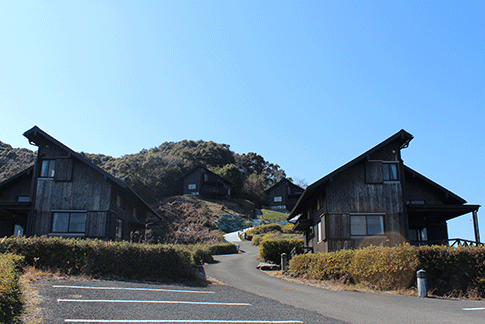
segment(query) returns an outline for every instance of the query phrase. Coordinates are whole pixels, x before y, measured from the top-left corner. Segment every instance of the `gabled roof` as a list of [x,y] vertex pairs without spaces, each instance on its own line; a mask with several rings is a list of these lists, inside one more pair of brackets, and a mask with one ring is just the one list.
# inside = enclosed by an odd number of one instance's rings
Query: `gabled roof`
[[294,218],[296,216],[301,213],[304,208],[303,206],[311,200],[315,194],[317,192],[324,186],[326,182],[331,180],[335,176],[357,164],[358,163],[367,159],[374,153],[393,142],[398,142],[401,149],[407,147],[409,143],[413,138],[411,134],[402,129],[401,130],[387,139],[372,148],[359,156],[310,185],[306,189],[300,197],[300,198],[288,217],[288,219]]
[[194,172],[199,169],[202,169],[211,174],[219,178],[228,184],[228,185],[233,186],[233,184],[232,183],[221,176],[216,174],[205,167],[201,166],[197,166],[192,169],[184,174],[180,179],[181,180],[185,179],[186,177]]
[[80,154],[71,149],[56,139],[45,132],[37,126],[35,126],[30,129],[26,131],[23,135],[28,138],[30,143],[34,145],[39,146],[37,142],[41,139],[44,139],[54,144],[67,152],[68,155],[73,157],[77,159],[103,175],[105,179],[109,180],[127,191],[133,195],[138,199],[156,216],[158,215],[146,202],[123,181],[115,177],[106,171],[100,168]]
[[283,182],[287,182],[290,186],[296,187],[302,190],[303,193],[304,189],[297,185],[292,182],[286,178],[284,178],[282,179],[273,185],[269,188],[265,190],[265,192],[269,192],[270,190],[278,185]]

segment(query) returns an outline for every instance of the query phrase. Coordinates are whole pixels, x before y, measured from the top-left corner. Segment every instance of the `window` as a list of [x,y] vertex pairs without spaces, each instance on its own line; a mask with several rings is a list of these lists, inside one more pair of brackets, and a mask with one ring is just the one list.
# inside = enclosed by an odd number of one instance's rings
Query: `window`
[[116,224],[116,238],[117,240],[121,240],[123,236],[122,234],[123,232],[123,222],[122,220],[118,218]]
[[383,180],[388,181],[393,181],[398,180],[398,164],[396,163],[384,163],[382,164],[383,168]]
[[14,229],[14,236],[17,237],[23,237],[24,230],[23,227],[17,224],[15,224]]
[[57,233],[84,233],[86,226],[86,213],[78,213],[60,212],[58,213],[54,213],[53,215],[52,232]]
[[323,219],[322,219],[317,223],[316,227],[317,235],[318,242],[321,242],[324,238],[324,232]]
[[274,202],[282,202],[282,197],[281,196],[278,196],[274,197]]
[[384,234],[384,221],[383,216],[377,215],[378,216],[370,215],[357,215],[359,216],[353,215],[355,216],[351,216],[350,222],[350,226],[351,236],[363,236],[380,235]]
[[196,190],[197,187],[196,184],[188,184],[188,189],[191,190]]
[[45,178],[53,178],[55,174],[55,160],[43,160],[42,163],[41,168],[41,172],[40,177]]
[[121,196],[117,195],[116,198],[116,206],[119,206],[117,207],[122,208],[122,200]]
[[20,202],[29,202],[31,201],[30,196],[18,196],[18,197],[17,201]]

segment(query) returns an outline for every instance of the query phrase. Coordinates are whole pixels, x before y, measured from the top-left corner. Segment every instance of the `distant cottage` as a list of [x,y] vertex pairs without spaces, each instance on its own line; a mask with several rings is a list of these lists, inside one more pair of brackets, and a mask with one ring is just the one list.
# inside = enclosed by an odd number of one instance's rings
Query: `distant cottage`
[[310,185],[304,192],[287,219],[297,218],[296,228],[304,231],[306,247],[315,252],[328,252],[343,249],[357,248],[364,245],[396,245],[407,241],[415,245],[438,244],[448,244],[448,234],[446,221],[465,214],[472,213],[474,225],[475,242],[468,242],[477,245],[480,241],[477,212],[480,205],[467,205],[465,200],[403,164],[401,157],[401,150],[407,147],[414,136],[402,130],[358,157]]
[[107,240],[128,240],[134,235],[144,235],[147,217],[156,216],[156,212],[122,181],[103,170],[35,126],[24,133],[30,143],[39,147],[35,165],[0,183],[0,236],[21,235],[31,236],[38,235],[89,238],[97,238]]
[[181,177],[180,182],[182,186],[182,195],[198,196],[215,199],[227,199],[231,197],[231,192],[232,184],[228,181],[204,167],[200,166],[191,170]]
[[278,211],[282,211],[287,212],[291,211],[296,204],[304,189],[294,184],[290,181],[288,179],[284,178],[269,188],[265,191],[268,196],[268,202],[270,209]]

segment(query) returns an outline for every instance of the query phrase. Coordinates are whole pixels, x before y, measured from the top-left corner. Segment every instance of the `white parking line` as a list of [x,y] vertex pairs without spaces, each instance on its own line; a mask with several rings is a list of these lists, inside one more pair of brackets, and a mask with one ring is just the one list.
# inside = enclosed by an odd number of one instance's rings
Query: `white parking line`
[[160,300],[117,300],[95,299],[58,299],[57,301],[58,303],[65,302],[91,303],[143,303],[166,304],[182,304],[205,305],[213,305],[236,306],[252,306],[248,303],[240,303],[218,302],[208,302],[186,301],[182,301]]
[[481,310],[485,310],[485,307],[480,307],[476,308],[462,308],[462,310],[467,311],[472,311]]
[[94,286],[90,287],[86,286],[74,286],[56,285],[51,286],[54,288],[59,288],[82,289],[105,290],[118,290],[141,291],[145,291],[166,292],[189,293],[213,294],[215,293],[214,291],[210,291],[188,290],[165,289],[155,288],[140,288],[118,287],[98,287]]
[[260,320],[262,321],[254,320],[111,320],[89,319],[66,319],[65,322],[68,323],[219,323],[242,324],[285,324],[304,323],[301,321],[288,320],[284,321],[270,321]]

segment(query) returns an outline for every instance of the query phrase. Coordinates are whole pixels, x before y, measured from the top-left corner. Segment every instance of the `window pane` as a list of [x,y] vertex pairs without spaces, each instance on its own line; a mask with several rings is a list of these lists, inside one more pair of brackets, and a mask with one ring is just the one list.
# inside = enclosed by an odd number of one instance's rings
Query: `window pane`
[[428,239],[427,234],[427,230],[428,229],[424,228],[422,229],[420,234],[422,242],[423,241],[427,241]]
[[276,196],[278,197],[274,197],[274,202],[282,202],[282,197],[280,196]]
[[397,164],[395,163],[390,163],[389,166],[389,180],[398,180],[397,169]]
[[389,169],[388,164],[383,163],[382,165],[383,167],[383,180],[389,180]]
[[42,161],[41,172],[41,177],[48,177],[49,171],[49,160],[44,160]]
[[351,235],[366,235],[366,217],[364,216],[351,216]]
[[86,214],[84,213],[74,213],[70,215],[69,232],[78,233],[83,233],[85,232],[86,220]]
[[52,231],[55,232],[67,233],[69,228],[69,213],[54,213],[53,218]]
[[367,234],[369,235],[384,234],[383,216],[367,216]]

